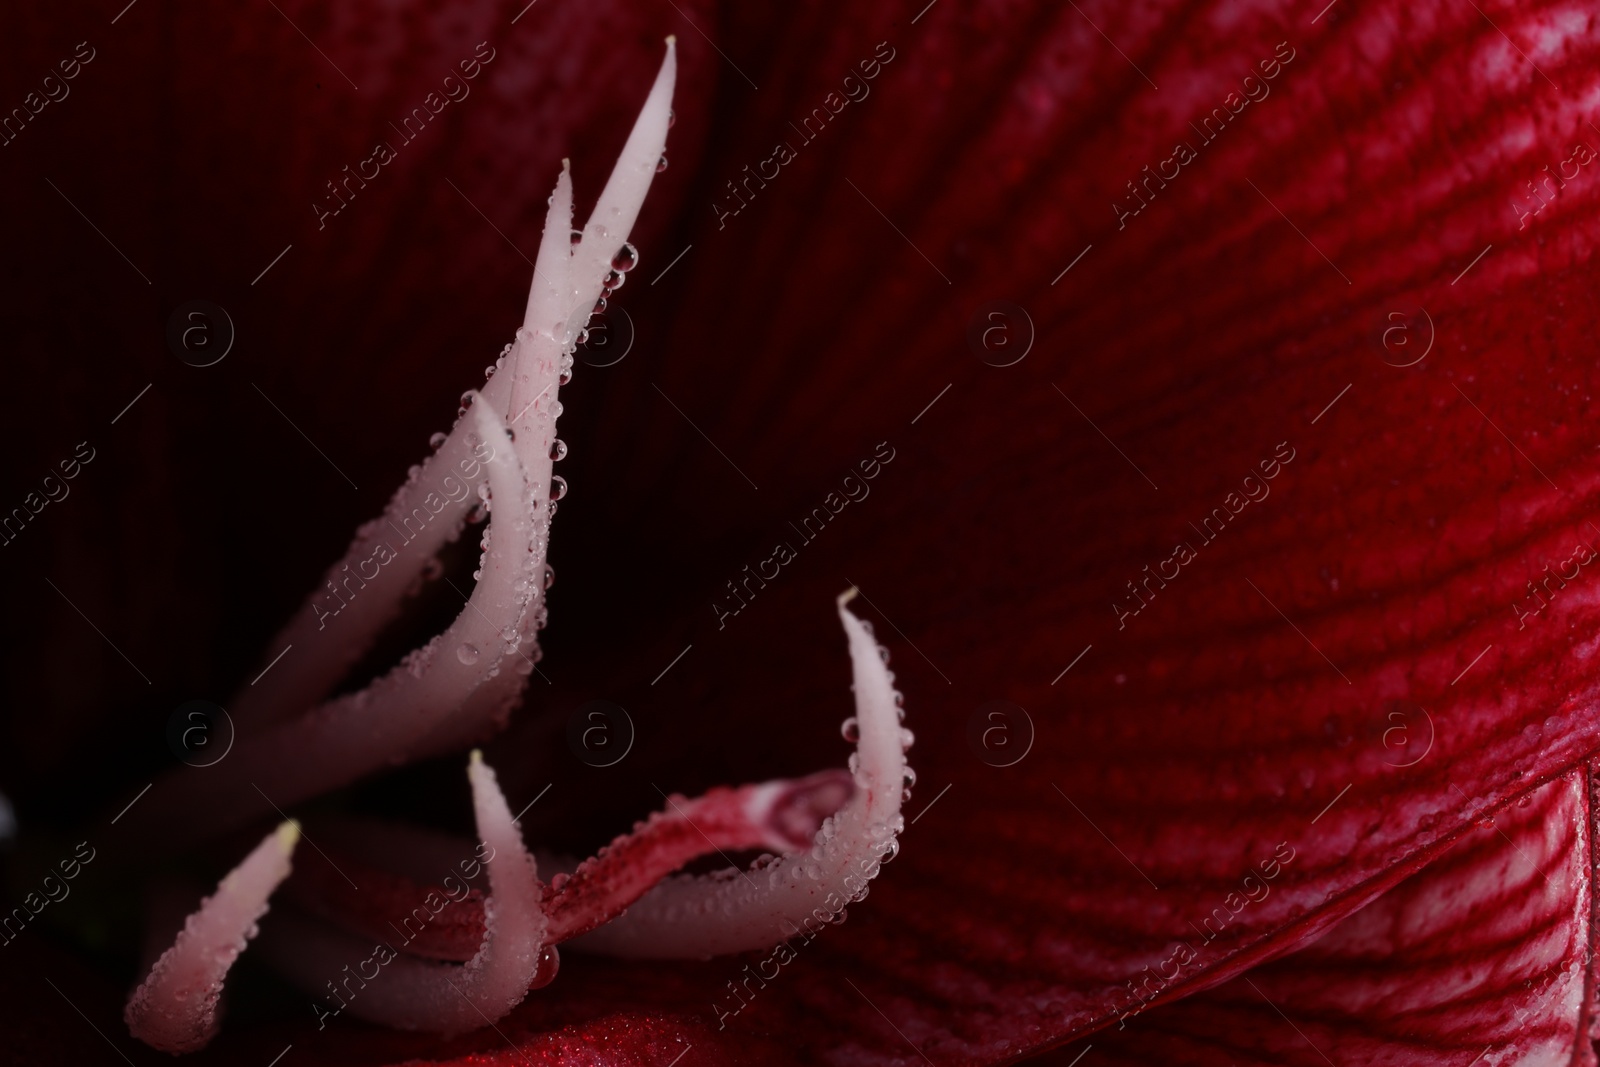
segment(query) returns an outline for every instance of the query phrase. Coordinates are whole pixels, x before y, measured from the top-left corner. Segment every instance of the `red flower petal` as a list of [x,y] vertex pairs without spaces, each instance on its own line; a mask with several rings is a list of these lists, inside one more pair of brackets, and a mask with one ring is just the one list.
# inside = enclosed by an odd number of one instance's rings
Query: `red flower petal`
[[1460,840],[1442,858],[1296,953],[1202,994],[1129,1020],[1125,1028],[1092,1038],[1100,1063],[1282,1064],[1286,1063],[1397,1064],[1512,1060],[1593,1063],[1589,1029],[1593,1016],[1588,985],[1592,953],[1594,783],[1590,772],[1581,770],[1543,787]]
[[[1588,572],[1552,588],[1549,610],[1519,630],[1529,579],[1571,559],[1594,493],[1588,466],[1595,317],[1589,282],[1597,185],[1581,170],[1522,231],[1510,198],[1585,137],[1593,34],[1561,7],[1338,5],[1322,13],[1206,4],[1023,10],[945,0],[921,15],[686,11],[728,58],[662,8],[639,40],[679,28],[686,76],[665,200],[687,211],[675,232],[657,215],[640,274],[622,295],[641,337],[624,365],[579,374],[569,407],[573,493],[553,548],[552,713],[601,693],[634,709],[642,739],[627,780],[530,763],[523,784],[558,782],[529,834],[599,842],[655,803],[650,777],[681,790],[834,764],[843,685],[825,600],[851,579],[880,611],[919,746],[918,819],[874,894],[729,1024],[807,1041],[817,1058],[988,1062],[1061,1042],[1114,1018],[1118,990],[1286,840],[1296,851],[1272,897],[1243,910],[1190,983],[1213,982],[1314,937],[1450,846],[1460,823],[1575,767],[1597,746]],[[2,179],[12,204],[56,196],[31,178],[69,159],[50,176],[177,300],[233,279],[241,348],[210,378],[183,377],[145,332],[125,336],[146,364],[101,395],[54,367],[101,366],[117,321],[165,323],[126,294],[140,284],[72,212],[9,220],[50,281],[18,280],[17,298],[55,309],[82,297],[107,327],[50,340],[37,319],[19,347],[45,381],[5,409],[26,438],[21,470],[55,463],[81,432],[118,443],[47,520],[61,536],[17,545],[166,692],[236,683],[266,633],[413,456],[513,323],[525,266],[441,178],[450,177],[502,230],[531,232],[563,129],[616,130],[649,65],[591,60],[606,44],[537,7],[520,22],[554,44],[508,46],[496,63],[583,90],[549,95],[511,82],[332,221],[326,245],[306,237],[252,289],[304,202],[441,68],[487,33],[413,23],[414,57],[375,36],[394,22],[284,9],[370,89],[348,93],[288,26],[191,24],[153,6],[125,16],[129,44],[86,72],[74,96],[174,69],[176,89],[43,114],[24,169]],[[69,706],[128,705],[138,680],[28,568],[5,575],[11,603],[51,603],[50,643],[17,652],[80,693]],[[1285,40],[1296,58],[1123,229],[1110,205]],[[896,51],[874,82],[720,229],[713,203],[882,42]],[[668,970],[569,964],[538,1010],[599,1009],[598,985],[649,1012],[665,975],[680,976],[706,1006],[740,970],[727,962]],[[982,765],[964,741],[973,710],[998,697],[1027,707],[1039,734],[1027,759],[1003,771]],[[965,344],[971,318],[990,299],[1026,306],[1039,339],[1019,365],[984,367]],[[884,439],[897,456],[813,543],[792,530]],[[1296,457],[1211,540],[1192,533],[1282,441]],[[793,535],[800,554],[719,630],[713,602]],[[1192,536],[1196,553],[1121,630],[1111,603]],[[1422,362],[1375,342],[1396,309],[1426,307],[1435,344]],[[305,431],[364,487],[354,494],[261,402],[249,383],[290,404]],[[14,726],[27,751],[67,753],[94,719]],[[215,91],[249,76],[264,85],[327,78],[253,109]],[[214,157],[215,128],[243,118],[239,158],[212,175],[182,169]],[[559,751],[559,723],[530,720],[505,744]],[[206,517],[189,528],[151,527],[156,500]],[[227,567],[228,580],[168,596],[167,581]],[[113,431],[103,423],[156,374],[161,385]],[[518,143],[530,106],[550,141]],[[102,158],[131,176],[96,184]],[[657,287],[644,280],[693,245]]]

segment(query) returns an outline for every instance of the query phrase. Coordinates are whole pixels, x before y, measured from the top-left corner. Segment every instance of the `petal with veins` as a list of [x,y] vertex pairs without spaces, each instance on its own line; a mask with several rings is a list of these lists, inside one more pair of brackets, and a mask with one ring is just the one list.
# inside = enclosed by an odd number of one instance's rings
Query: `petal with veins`
[[808,921],[838,921],[847,903],[863,898],[881,863],[898,851],[897,835],[904,825],[900,812],[907,776],[904,739],[892,677],[868,627],[844,607],[856,592],[852,589],[838,599],[838,613],[849,640],[859,732],[857,751],[851,762],[857,789],[845,807],[822,825],[810,850],[792,852],[771,863],[759,864],[748,873],[725,871],[711,876],[683,877],[661,883],[615,921],[572,942],[575,948],[632,958],[693,958],[771,947]]
[[232,964],[256,930],[256,921],[267,911],[269,895],[290,873],[290,857],[300,833],[297,823],[284,822],[221,880],[215,894],[203,901],[199,909],[190,916],[174,942],[160,957],[126,1004],[124,1018],[133,1036],[154,1048],[173,1053],[192,1052],[206,1046],[218,1028],[218,1003],[224,980]]
[[[526,849],[492,770],[473,752],[469,772],[479,836],[490,849],[487,865],[491,894],[485,905],[485,933],[477,954],[464,965],[432,963],[397,953],[392,942],[380,946],[309,921],[286,916],[263,940],[263,948],[277,967],[308,990],[324,997],[333,989],[353,1015],[394,1027],[452,1034],[487,1026],[503,1017],[523,999],[538,973],[548,925],[540,902],[543,890],[533,858]],[[375,974],[361,973],[365,965],[375,968]],[[361,975],[352,983],[347,968]]]

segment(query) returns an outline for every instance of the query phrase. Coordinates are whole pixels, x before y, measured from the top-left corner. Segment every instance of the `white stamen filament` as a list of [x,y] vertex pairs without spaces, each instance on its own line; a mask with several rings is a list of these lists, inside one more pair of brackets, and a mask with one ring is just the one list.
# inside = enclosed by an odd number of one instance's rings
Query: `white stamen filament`
[[[262,948],[273,964],[308,991],[325,999],[327,1010],[334,1015],[348,1008],[352,1015],[396,1028],[454,1034],[484,1027],[504,1017],[525,998],[538,970],[548,924],[540,903],[543,890],[534,860],[525,847],[495,775],[474,750],[468,770],[479,837],[491,849],[486,864],[491,895],[485,904],[485,938],[475,957],[461,965],[425,961],[399,952],[393,942],[380,946],[313,921],[285,915],[262,938]],[[363,963],[370,963],[377,973],[359,973]],[[359,972],[353,986],[347,976],[351,966]]]
[[[522,460],[535,485],[548,487],[555,418],[545,420],[547,434],[529,433],[535,413],[554,411],[562,356],[570,355],[589,310],[599,301],[611,259],[627,240],[647,194],[666,141],[676,69],[674,38],[667,38],[664,61],[576,249],[570,245],[572,192],[565,160],[547,217],[521,330],[508,366],[485,385],[482,394],[515,431]],[[411,538],[398,557],[379,567],[376,578],[363,578],[360,593],[333,617],[315,606],[326,590],[321,586],[268,647],[275,652],[293,644],[297,653],[237,695],[233,707],[241,739],[275,722],[301,714],[327,694],[397,612],[409,588],[446,543],[457,538],[483,478],[464,478],[460,466],[473,452],[465,440],[472,421],[461,418],[438,449],[394,495],[382,516],[363,525],[342,560],[326,574],[336,589],[385,543]],[[442,489],[449,477],[465,485],[465,494]],[[445,507],[435,514],[423,503],[431,493]],[[420,507],[431,521],[405,525]],[[542,582],[530,611],[542,603]]]
[[[220,788],[210,779],[169,782],[141,812],[147,826],[164,814],[182,813],[180,835],[163,831],[152,846],[167,849],[355,780],[381,767],[444,752],[503,723],[527,682],[508,657],[538,659],[534,635],[541,612],[549,522],[547,507],[560,375],[575,343],[565,324],[587,322],[571,310],[593,308],[603,290],[604,276],[640,210],[665,141],[676,66],[671,38],[662,66],[577,249],[571,248],[571,182],[565,165],[551,200],[525,314],[511,357],[429,460],[397,491],[383,517],[363,525],[344,561],[329,574],[343,580],[379,552],[390,558],[358,578],[362,585],[335,617],[309,601],[271,647],[294,644],[296,654],[241,693],[235,707],[240,734],[229,780]],[[493,445],[497,457],[475,474],[488,482],[496,506],[481,581],[451,628],[359,692],[315,706],[396,613],[407,588],[446,540],[457,535],[474,492],[440,493],[447,477],[472,487],[461,466],[479,442]],[[396,555],[390,546],[420,525],[422,531]],[[507,447],[500,411],[513,422],[515,446]],[[456,663],[457,651],[468,648],[476,653]],[[428,522],[406,524],[419,510]]]
[[809,923],[838,920],[846,904],[863,898],[880,865],[898,851],[896,836],[903,827],[901,808],[907,773],[904,738],[891,676],[870,631],[844,606],[855,593],[853,589],[838,599],[838,611],[849,641],[859,733],[854,770],[856,790],[844,808],[823,824],[810,851],[791,853],[739,876],[730,870],[707,876],[682,876],[663,881],[614,921],[570,942],[575,949],[640,959],[691,958],[770,948]]
[[256,929],[256,923],[266,911],[269,894],[290,874],[290,858],[299,836],[299,825],[286,821],[264,840],[236,867],[223,878],[216,890],[186,921],[171,947],[162,954],[127,1002],[124,1017],[134,1037],[157,1049],[175,1054],[200,1050],[215,1034],[218,1027],[218,1003],[226,974]]

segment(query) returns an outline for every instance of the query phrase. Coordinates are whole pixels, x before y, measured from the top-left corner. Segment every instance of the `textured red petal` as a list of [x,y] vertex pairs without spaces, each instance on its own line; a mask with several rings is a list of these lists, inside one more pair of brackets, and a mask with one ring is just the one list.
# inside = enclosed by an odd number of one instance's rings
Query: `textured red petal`
[[[1590,982],[1592,959],[1594,780],[1587,769],[1553,782],[1499,813],[1492,826],[1475,828],[1440,859],[1294,954],[1184,1001],[1148,1012],[1091,1038],[1099,1062],[1117,1064],[1176,1062],[1199,1064],[1457,1064],[1506,1061],[1592,1064]],[[1080,1051],[1069,1045],[1056,1056]]]

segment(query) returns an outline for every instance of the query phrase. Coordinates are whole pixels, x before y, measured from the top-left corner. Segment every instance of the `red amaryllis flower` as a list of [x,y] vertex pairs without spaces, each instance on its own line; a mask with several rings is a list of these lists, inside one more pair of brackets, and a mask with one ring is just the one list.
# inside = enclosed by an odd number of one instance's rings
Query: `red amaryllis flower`
[[[831,599],[849,586],[893,657],[918,771],[899,852],[844,922],[744,955],[670,961],[564,955],[559,975],[492,1026],[445,1039],[328,1018],[244,951],[221,1034],[194,1062],[615,1061],[998,1063],[1041,1051],[1060,1062],[1590,1063],[1596,521],[1587,471],[1597,113],[1592,18],[1572,5],[999,5],[944,1],[892,11],[511,3],[436,10],[276,5],[220,15],[144,0],[120,11],[8,18],[3,183],[14,382],[9,398],[7,791],[19,811],[3,969],[12,1041],[26,1062],[154,1056],[121,1025],[152,886],[187,877],[176,920],[281,818],[235,822],[207,798],[246,791],[251,722],[239,714],[237,750],[215,760],[227,721],[186,701],[227,704],[293,661],[270,642],[514,334],[563,157],[585,219],[675,32],[680,69],[666,159],[631,238],[640,260],[607,308],[607,337],[634,336],[622,360],[592,337],[563,396],[564,479],[540,672],[463,789],[464,734],[427,760],[287,805],[309,831],[265,922],[387,922],[446,873],[427,841],[515,840],[483,826],[523,808],[521,841],[536,851],[588,856],[667,801],[844,764],[849,676]],[[476,532],[329,687],[352,694],[464,610]],[[500,890],[480,885],[408,955],[451,962],[481,942]],[[632,744],[620,761],[591,757],[593,701],[628,709]],[[841,802],[836,793],[798,811],[803,828]],[[752,850],[699,862],[746,870]],[[156,803],[187,779],[186,807]],[[279,761],[327,761],[313,745]]]

